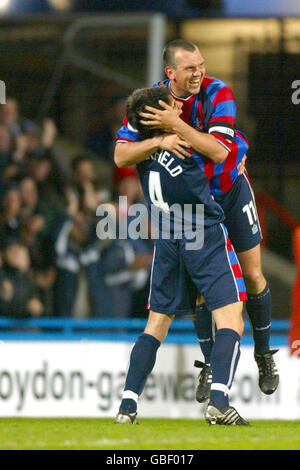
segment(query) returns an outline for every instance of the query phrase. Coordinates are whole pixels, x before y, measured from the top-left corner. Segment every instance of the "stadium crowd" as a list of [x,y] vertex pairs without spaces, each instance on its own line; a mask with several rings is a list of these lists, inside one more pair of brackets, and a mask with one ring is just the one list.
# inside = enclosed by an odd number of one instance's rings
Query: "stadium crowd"
[[[89,306],[76,316],[105,317],[128,317],[146,316],[146,306],[153,245],[151,240],[137,240],[99,239],[96,232],[97,221],[96,210],[100,203],[106,203],[118,210],[118,195],[127,196],[128,206],[143,198],[134,168],[116,169],[113,162],[113,148],[115,133],[121,123],[116,119],[105,134],[95,136],[87,142],[87,150],[67,160],[56,145],[57,127],[53,119],[47,118],[39,126],[29,119],[23,118],[16,99],[8,98],[6,104],[0,106],[0,186],[1,192],[0,243],[0,315],[12,317],[32,317],[48,316],[73,317],[81,284],[86,286],[83,305]],[[111,167],[112,180],[103,182],[101,171],[103,161]],[[117,215],[128,219],[126,210]]]

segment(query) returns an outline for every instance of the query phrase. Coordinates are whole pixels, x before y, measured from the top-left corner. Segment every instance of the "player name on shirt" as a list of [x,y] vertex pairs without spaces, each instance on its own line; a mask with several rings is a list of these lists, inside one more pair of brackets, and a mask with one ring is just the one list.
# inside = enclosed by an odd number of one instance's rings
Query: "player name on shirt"
[[177,176],[183,172],[183,170],[182,166],[177,164],[176,166],[173,166],[174,161],[175,163],[175,158],[170,156],[172,155],[167,151],[159,149],[153,154],[149,157],[150,159],[155,160],[163,166],[169,173],[172,177],[176,177]]

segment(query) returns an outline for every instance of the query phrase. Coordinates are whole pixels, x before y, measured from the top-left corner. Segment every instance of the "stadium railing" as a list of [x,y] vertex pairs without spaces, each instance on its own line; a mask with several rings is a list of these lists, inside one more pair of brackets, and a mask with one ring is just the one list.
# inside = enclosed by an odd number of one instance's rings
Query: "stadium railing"
[[300,222],[293,217],[285,208],[285,207],[278,203],[275,198],[268,193],[264,191],[257,193],[256,198],[257,205],[260,223],[262,231],[263,237],[262,243],[261,243],[263,247],[268,247],[267,213],[271,213],[278,217],[292,232],[300,226]]
[[[116,341],[135,342],[136,338],[143,330],[146,324],[146,319],[137,318],[127,319],[116,318],[112,319],[101,318],[97,319],[87,319],[65,318],[14,319],[1,317],[0,320],[0,341],[79,341],[83,340],[98,341]],[[169,343],[184,344],[196,344],[198,342],[191,318],[185,319],[175,319],[172,324],[168,335],[165,342]],[[282,346],[288,344],[288,337],[289,321],[285,320],[273,320],[272,327],[271,346]],[[252,345],[253,341],[251,331],[251,326],[247,320],[245,323],[245,331],[242,340],[242,345]]]

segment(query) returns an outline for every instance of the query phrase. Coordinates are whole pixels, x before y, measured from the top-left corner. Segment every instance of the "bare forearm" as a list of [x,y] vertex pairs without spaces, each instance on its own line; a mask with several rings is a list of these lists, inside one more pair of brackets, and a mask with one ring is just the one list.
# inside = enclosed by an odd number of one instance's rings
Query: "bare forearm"
[[114,160],[116,165],[120,168],[133,165],[139,163],[147,158],[155,152],[159,147],[162,137],[158,136],[141,141],[137,142],[120,143],[116,144],[114,155]]
[[172,134],[176,134],[185,141],[195,150],[217,163],[221,163],[226,159],[228,152],[224,146],[212,135],[198,131],[191,126],[187,124],[182,120],[177,112],[168,104],[161,100],[159,100],[159,104],[163,109],[159,109],[148,106],[145,107],[145,111],[139,113],[142,118],[140,122],[144,125],[152,126]]
[[195,150],[212,160],[216,163],[223,163],[227,156],[228,152],[216,139],[213,135],[198,131],[187,124],[179,118],[173,130],[183,139],[190,143],[191,147]]

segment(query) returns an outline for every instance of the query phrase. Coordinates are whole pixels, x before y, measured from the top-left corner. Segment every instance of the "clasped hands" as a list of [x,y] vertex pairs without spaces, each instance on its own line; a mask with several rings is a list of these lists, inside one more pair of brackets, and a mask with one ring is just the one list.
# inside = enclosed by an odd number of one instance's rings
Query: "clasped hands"
[[187,142],[176,134],[174,130],[177,122],[181,113],[181,108],[174,108],[163,101],[159,100],[159,104],[163,109],[159,109],[148,106],[145,107],[145,111],[139,113],[142,118],[140,122],[145,125],[150,126],[155,129],[161,129],[164,133],[158,146],[163,149],[171,152],[181,159],[185,159],[187,157],[191,157],[191,153],[187,149],[191,147]]
[[[186,150],[190,148],[190,145],[183,139],[173,132],[180,118],[181,108],[175,108],[161,100],[157,103],[164,109],[159,109],[149,106],[145,106],[145,111],[139,113],[141,117],[147,119],[139,121],[143,124],[154,128],[163,130],[165,132],[161,137],[160,148],[171,152],[181,159],[185,159],[187,157],[191,157],[191,153]],[[240,174],[244,173],[247,156],[245,154],[242,160],[238,167],[239,173]]]

